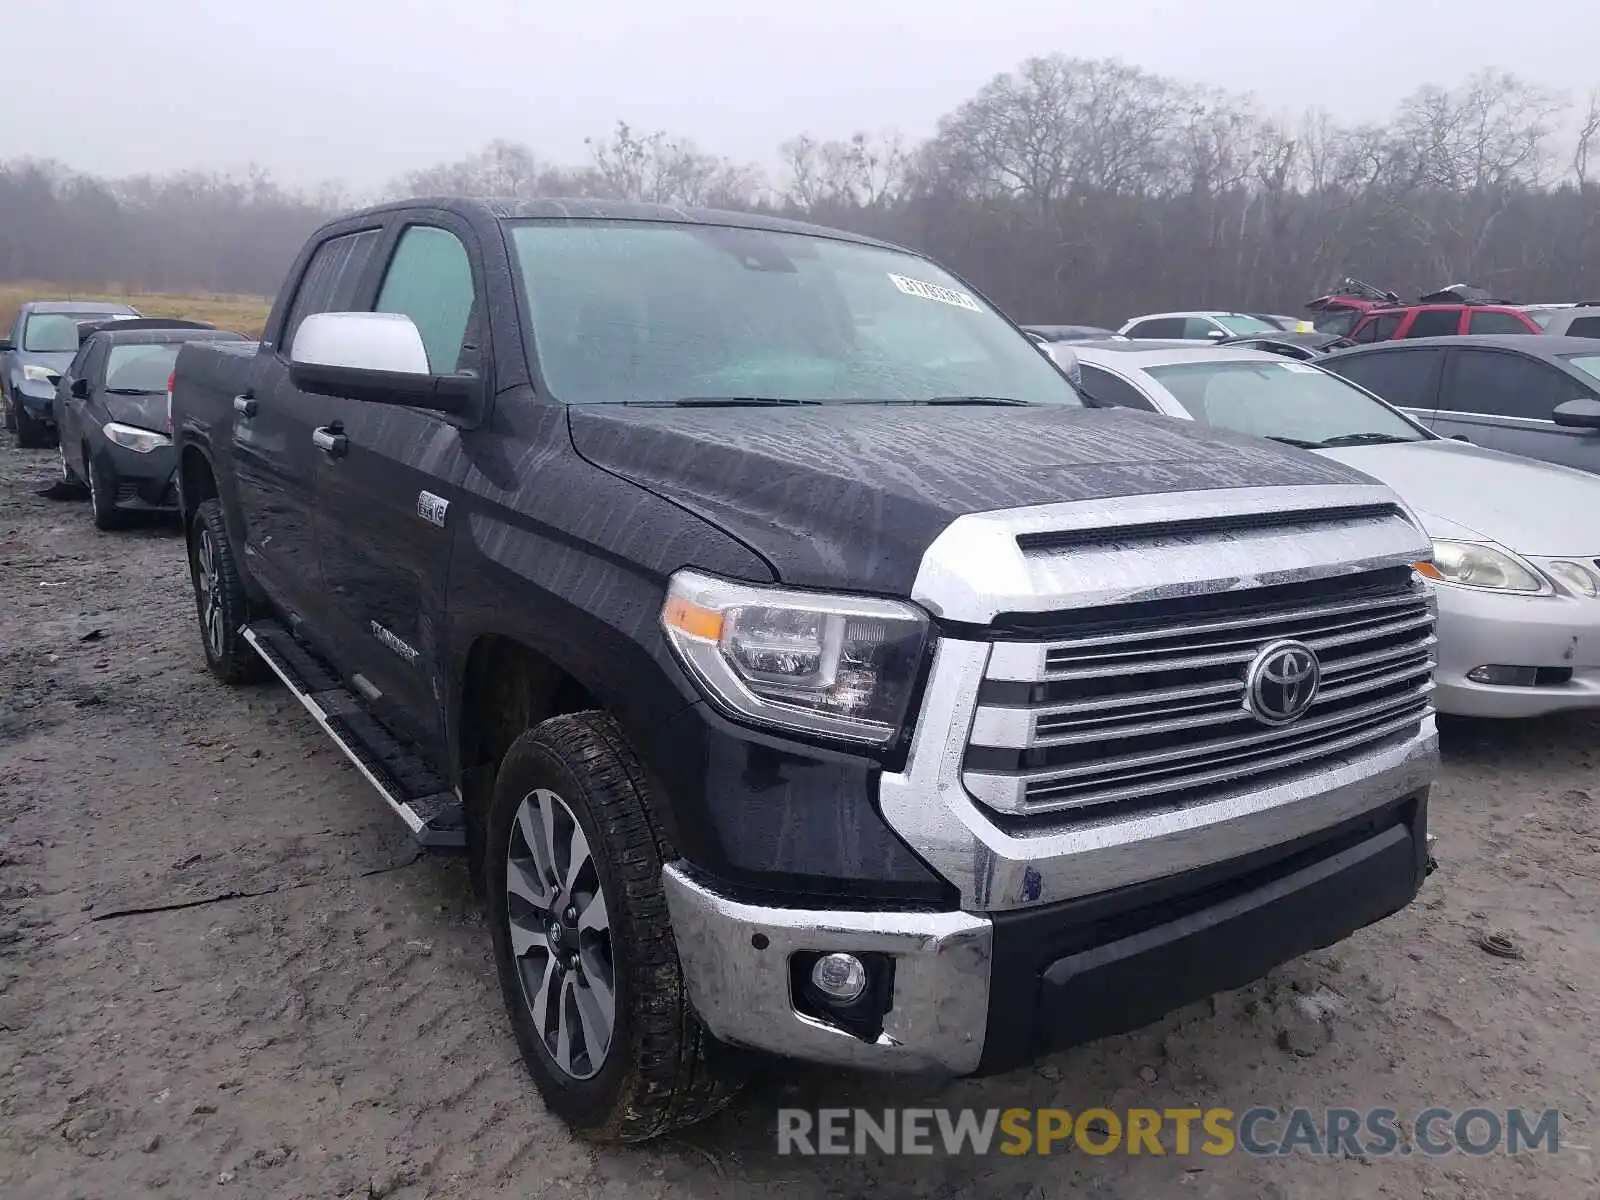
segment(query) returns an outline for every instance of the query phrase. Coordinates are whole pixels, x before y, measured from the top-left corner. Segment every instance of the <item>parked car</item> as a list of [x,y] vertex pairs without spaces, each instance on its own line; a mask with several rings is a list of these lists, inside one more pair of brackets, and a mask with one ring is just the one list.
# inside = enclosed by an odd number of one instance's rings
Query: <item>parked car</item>
[[1041,343],[1067,342],[1090,339],[1105,338],[1115,338],[1119,336],[1111,330],[1099,327],[1080,325],[1025,325],[1020,327],[1032,339]]
[[1314,360],[1334,349],[1347,347],[1353,344],[1341,335],[1313,332],[1284,332],[1271,335],[1251,335],[1220,339],[1212,344],[1219,346],[1260,350],[1304,361]]
[[1224,311],[1151,314],[1129,320],[1116,332],[1131,339],[1182,340],[1202,341],[1249,334],[1271,334],[1281,331],[1272,321],[1248,314]]
[[86,487],[96,528],[115,529],[128,511],[176,512],[175,459],[168,422],[167,387],[180,346],[192,340],[245,341],[243,335],[198,322],[158,319],[133,319],[81,326],[81,348],[61,375],[54,403],[63,480]]
[[206,662],[225,682],[275,672],[424,844],[468,849],[484,886],[503,996],[525,1062],[552,1110],[595,1139],[646,1139],[713,1112],[731,1094],[724,1072],[751,1051],[857,1068],[966,1074],[1013,1069],[1050,1047],[1124,1030],[1390,914],[1411,901],[1426,870],[1426,801],[1438,754],[1429,694],[1432,594],[1414,570],[1429,542],[1390,490],[1347,466],[1235,434],[1086,407],[1062,370],[964,282],[918,254],[854,235],[753,215],[602,202],[427,200],[368,209],[322,227],[299,254],[258,345],[192,341],[179,352],[171,402],[196,607]]
[[1540,333],[1540,326],[1518,307],[1508,304],[1446,301],[1414,304],[1397,307],[1375,307],[1360,316],[1347,336],[1355,344],[1461,335],[1519,335]]
[[1313,331],[1313,324],[1310,320],[1281,314],[1251,313],[1251,315],[1274,326],[1279,330],[1292,333],[1309,333]]
[[1592,339],[1548,336],[1533,338],[1452,338],[1349,349],[1326,355],[1319,363],[1369,390],[1442,435],[1533,458],[1600,473],[1600,348]]
[[15,432],[16,446],[25,448],[49,445],[54,429],[53,401],[56,381],[79,347],[77,332],[80,322],[104,320],[116,316],[138,317],[139,313],[132,306],[95,302],[36,300],[21,304],[8,338],[0,340],[0,390],[3,394],[6,428]]
[[[1442,713],[1515,719],[1600,704],[1600,478],[1440,437],[1340,375],[1254,351],[1226,349],[1138,350],[1119,346],[1075,347],[1087,392],[1106,403],[1136,392],[1139,407],[1301,447],[1364,472],[1391,486],[1419,516],[1433,538],[1432,561],[1418,568],[1437,584],[1439,614],[1435,704]],[[1363,666],[1375,680],[1402,669],[1412,651],[1377,650]]]
[[1542,329],[1546,328],[1551,318],[1569,309],[1576,307],[1576,302],[1552,302],[1539,304],[1523,304],[1518,306],[1525,315]]
[[1377,288],[1360,280],[1347,277],[1335,291],[1318,297],[1307,303],[1306,308],[1314,314],[1313,323],[1315,331],[1348,335],[1362,316],[1376,308],[1387,308],[1402,305],[1401,297],[1395,292]]
[[1526,315],[1537,324],[1546,336],[1600,338],[1600,301],[1585,301],[1558,307],[1548,307],[1537,310],[1526,310]]

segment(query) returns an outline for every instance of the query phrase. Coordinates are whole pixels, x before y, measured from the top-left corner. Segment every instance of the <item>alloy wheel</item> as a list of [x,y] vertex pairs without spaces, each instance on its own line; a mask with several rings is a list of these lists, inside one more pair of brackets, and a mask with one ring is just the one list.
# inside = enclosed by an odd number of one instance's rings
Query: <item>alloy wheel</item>
[[575,1079],[591,1079],[604,1065],[616,1026],[615,972],[611,932],[604,890],[583,829],[566,803],[553,791],[539,788],[522,798],[506,849],[507,909],[511,946],[522,991],[536,1033],[556,1066]]
[[223,622],[221,596],[216,559],[216,547],[209,530],[201,523],[197,530],[195,550],[197,604],[206,645],[216,658],[223,656]]

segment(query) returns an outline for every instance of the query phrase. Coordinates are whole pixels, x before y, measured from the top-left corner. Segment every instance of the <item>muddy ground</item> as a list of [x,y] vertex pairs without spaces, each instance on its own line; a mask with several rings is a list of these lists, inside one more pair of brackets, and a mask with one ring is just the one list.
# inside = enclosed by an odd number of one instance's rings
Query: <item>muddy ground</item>
[[[486,931],[459,860],[420,857],[378,799],[280,688],[224,689],[204,671],[178,530],[158,521],[110,535],[93,530],[85,506],[37,495],[54,477],[55,452],[22,452],[0,449],[0,1197],[559,1197],[744,1199],[761,1191],[791,1197],[1047,1198],[1082,1193],[1111,1197],[1530,1197],[1569,1200],[1599,1194],[1593,1157],[1600,1006],[1600,828],[1594,779],[1600,720],[1448,728],[1445,772],[1432,801],[1440,868],[1408,911],[1244,990],[1192,1007],[1134,1035],[1104,1041],[1001,1078],[935,1086],[777,1067],[717,1120],[644,1149],[595,1149],[575,1141],[546,1113],[520,1067],[499,1000]],[[1561,1109],[1561,1152],[1470,1158],[1028,1157],[800,1160],[775,1154],[777,1108],[898,1104],[995,1107],[1386,1105],[1414,1115],[1426,1106]],[[1525,957],[1494,958],[1475,943],[1485,929],[1512,934]]]

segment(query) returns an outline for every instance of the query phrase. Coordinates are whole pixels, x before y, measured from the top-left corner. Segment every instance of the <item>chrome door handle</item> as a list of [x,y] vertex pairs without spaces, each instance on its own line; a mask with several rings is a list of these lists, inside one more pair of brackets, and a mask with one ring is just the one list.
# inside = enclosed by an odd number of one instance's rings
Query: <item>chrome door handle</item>
[[257,402],[250,393],[235,396],[232,403],[234,410],[238,415],[247,419],[252,418],[257,412]]
[[312,434],[313,443],[320,449],[332,457],[342,457],[348,450],[348,439],[343,433],[327,427],[315,429]]

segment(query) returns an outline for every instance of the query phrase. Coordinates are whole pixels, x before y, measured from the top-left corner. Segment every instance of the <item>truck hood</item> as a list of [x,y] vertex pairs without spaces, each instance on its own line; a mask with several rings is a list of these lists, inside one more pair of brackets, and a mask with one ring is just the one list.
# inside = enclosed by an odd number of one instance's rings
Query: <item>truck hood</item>
[[592,463],[672,500],[726,530],[765,557],[785,584],[908,596],[926,548],[953,519],[966,514],[1058,502],[1192,490],[1372,482],[1356,471],[1309,453],[1179,420],[1122,409],[943,407],[862,404],[775,408],[671,409],[593,405],[568,408],[574,448]]
[[1387,484],[1416,511],[1432,537],[1473,540],[1488,539],[1520,553],[1541,556],[1593,556],[1600,552],[1600,532],[1594,515],[1600,511],[1600,476],[1450,439],[1342,448],[1315,452],[1349,465]]

